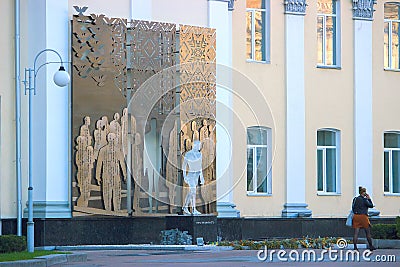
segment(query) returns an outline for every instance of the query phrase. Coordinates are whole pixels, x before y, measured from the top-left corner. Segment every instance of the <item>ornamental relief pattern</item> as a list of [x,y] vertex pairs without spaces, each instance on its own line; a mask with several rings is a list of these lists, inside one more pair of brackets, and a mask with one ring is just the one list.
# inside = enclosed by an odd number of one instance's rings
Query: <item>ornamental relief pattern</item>
[[305,14],[307,5],[306,0],[285,0],[284,3],[285,9],[285,13],[304,14]]
[[373,12],[375,11],[373,8],[374,4],[376,4],[376,0],[353,0],[353,18],[356,19],[373,19]]

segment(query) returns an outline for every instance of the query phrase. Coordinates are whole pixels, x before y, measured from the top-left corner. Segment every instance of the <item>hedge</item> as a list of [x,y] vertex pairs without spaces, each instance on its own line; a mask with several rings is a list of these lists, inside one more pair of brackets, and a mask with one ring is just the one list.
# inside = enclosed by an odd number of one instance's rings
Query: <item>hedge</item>
[[0,236],[0,253],[4,253],[17,252],[23,251],[27,249],[26,238],[25,236],[7,235],[4,235]]

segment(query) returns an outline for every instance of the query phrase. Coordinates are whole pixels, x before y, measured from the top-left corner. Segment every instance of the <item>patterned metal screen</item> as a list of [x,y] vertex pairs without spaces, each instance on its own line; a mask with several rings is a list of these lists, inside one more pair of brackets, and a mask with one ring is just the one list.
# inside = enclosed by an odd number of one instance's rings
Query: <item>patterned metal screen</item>
[[[131,174],[138,177],[132,180],[133,185],[131,191],[134,215],[145,215],[149,213],[169,214],[179,211],[172,206],[181,206],[182,194],[182,183],[178,166],[185,147],[181,144],[193,142],[197,131],[199,139],[213,137],[213,142],[208,142],[205,149],[212,159],[205,174],[209,182],[215,181],[215,117],[216,107],[215,30],[211,29],[181,25],[178,32],[176,24],[135,20],[129,22],[125,19],[117,18],[108,18],[103,15],[88,15],[73,15],[72,27],[73,82],[72,95],[72,134],[74,142],[73,150],[72,189],[74,216],[96,214],[127,216],[127,180]],[[157,127],[157,134],[161,135],[163,154],[158,177],[152,177],[143,169],[144,149],[142,132],[136,131],[138,120],[127,111],[127,103],[146,82],[157,74],[159,78],[154,82],[146,84],[145,94],[161,96],[150,109],[149,115],[145,122],[147,126],[155,119]],[[180,115],[180,119],[175,126],[171,125],[164,130],[157,126],[162,125],[172,113]],[[213,189],[206,199],[215,199],[215,182]],[[128,150],[131,154],[131,164],[126,165]],[[215,212],[215,208],[204,208],[205,213]],[[148,187],[151,179],[154,185]]]

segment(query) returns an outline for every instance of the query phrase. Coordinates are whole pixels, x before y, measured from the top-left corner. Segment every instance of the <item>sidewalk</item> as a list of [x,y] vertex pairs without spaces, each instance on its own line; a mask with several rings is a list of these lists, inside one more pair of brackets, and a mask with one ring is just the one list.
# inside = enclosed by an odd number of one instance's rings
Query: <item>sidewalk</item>
[[[227,266],[231,267],[240,266],[328,266],[363,266],[367,265],[372,266],[387,266],[392,267],[399,266],[400,258],[400,249],[387,249],[377,250],[368,256],[369,262],[362,258],[362,253],[367,250],[360,250],[360,260],[346,262],[344,255],[341,260],[339,252],[336,260],[330,259],[328,253],[324,254],[320,261],[306,261],[301,261],[301,256],[299,261],[293,261],[289,259],[290,252],[295,259],[295,254],[289,250],[285,250],[287,262],[283,262],[278,259],[278,251],[276,251],[272,260],[268,259],[264,261],[259,260],[257,256],[258,251],[252,250],[180,250],[158,250],[99,250],[81,251],[87,254],[87,261],[84,263],[66,263],[54,265],[56,267],[77,266],[81,267],[86,266],[169,266],[205,266],[209,267],[218,266]],[[378,262],[378,258],[387,261],[390,255],[390,262]],[[318,258],[321,254],[322,250],[315,250]],[[343,255],[350,250],[342,250]],[[304,250],[297,250],[300,255]],[[271,251],[267,251],[269,256]]]

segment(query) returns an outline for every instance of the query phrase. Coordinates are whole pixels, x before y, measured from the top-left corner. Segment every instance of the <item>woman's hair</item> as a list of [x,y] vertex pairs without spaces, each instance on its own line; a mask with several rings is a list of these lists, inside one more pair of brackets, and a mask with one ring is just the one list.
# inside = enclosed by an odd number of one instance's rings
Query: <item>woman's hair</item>
[[359,194],[363,194],[361,193],[366,192],[366,188],[365,188],[361,186],[359,186]]

